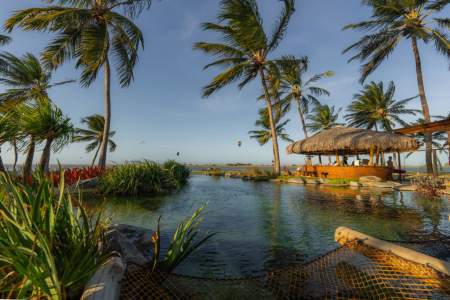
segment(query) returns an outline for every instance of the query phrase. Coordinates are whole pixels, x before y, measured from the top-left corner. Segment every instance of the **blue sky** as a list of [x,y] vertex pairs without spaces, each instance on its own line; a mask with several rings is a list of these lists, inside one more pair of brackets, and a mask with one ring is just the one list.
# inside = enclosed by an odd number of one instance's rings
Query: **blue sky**
[[[159,161],[176,157],[176,152],[181,152],[180,161],[196,163],[250,162],[255,163],[271,163],[272,153],[270,144],[262,147],[254,140],[249,139],[247,132],[253,129],[258,109],[262,105],[255,100],[260,93],[258,84],[252,84],[240,91],[234,86],[229,86],[206,100],[201,97],[201,89],[219,70],[202,71],[202,67],[212,59],[191,49],[196,41],[213,40],[214,36],[201,30],[200,23],[206,21],[215,21],[219,0],[162,0],[154,2],[150,10],[143,13],[136,21],[144,33],[146,49],[140,53],[140,60],[135,70],[135,81],[129,88],[121,89],[114,78],[112,89],[112,129],[117,132],[115,138],[119,148],[108,156],[109,162],[119,162],[146,158]],[[345,24],[366,19],[370,12],[359,0],[298,0],[295,14],[292,19],[286,36],[274,55],[290,54],[310,56],[311,74],[331,70],[335,72],[335,76],[322,81],[322,86],[331,91],[331,96],[323,98],[323,102],[343,108],[350,103],[353,94],[360,89],[358,63],[347,64],[348,57],[341,54],[341,50],[359,37],[360,33],[340,30]],[[433,45],[420,45],[423,62],[426,90],[432,114],[447,114],[450,110],[450,95],[448,61],[434,51]],[[90,88],[81,88],[77,83],[53,89],[50,94],[54,102],[78,125],[82,117],[103,112],[102,79],[101,75]],[[384,81],[394,80],[397,87],[396,98],[401,99],[417,95],[417,87],[412,52],[408,43],[402,43],[389,59],[367,80]],[[13,43],[1,49],[19,55],[29,52],[38,55],[52,37],[48,34],[16,30],[12,33]],[[61,152],[52,155],[52,162],[59,160],[64,163],[85,163],[91,160],[92,154],[85,154],[84,144],[72,144]],[[15,10],[44,5],[37,0],[4,1],[0,13],[1,23]],[[268,29],[275,20],[281,7],[278,0],[260,0],[261,11]],[[286,130],[294,140],[302,138],[298,117],[294,108],[289,115],[290,122]],[[80,75],[69,62],[55,73],[54,80],[77,79]],[[288,156],[285,152],[286,143],[280,142],[282,163],[303,162],[300,156]],[[422,153],[408,159],[408,163],[423,163]],[[4,159],[7,163],[12,161],[12,154],[7,152],[7,146],[3,146]],[[420,108],[419,100],[415,100],[413,107]],[[240,139],[242,147],[236,146]]]

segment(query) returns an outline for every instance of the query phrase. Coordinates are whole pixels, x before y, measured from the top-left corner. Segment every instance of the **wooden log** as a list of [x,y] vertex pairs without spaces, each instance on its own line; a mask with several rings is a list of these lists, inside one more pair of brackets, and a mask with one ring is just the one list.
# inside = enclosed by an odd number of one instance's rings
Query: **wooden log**
[[335,241],[342,245],[349,241],[355,240],[356,239],[369,246],[383,251],[392,253],[406,260],[419,264],[429,266],[443,274],[450,275],[450,263],[424,254],[408,248],[402,247],[393,243],[381,240],[346,227],[338,227],[335,232]]

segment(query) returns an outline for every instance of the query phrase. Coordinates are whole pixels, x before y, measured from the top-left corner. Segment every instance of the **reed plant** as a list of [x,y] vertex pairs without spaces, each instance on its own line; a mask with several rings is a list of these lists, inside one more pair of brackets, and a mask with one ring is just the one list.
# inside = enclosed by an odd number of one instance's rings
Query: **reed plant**
[[107,170],[100,180],[100,189],[103,193],[111,195],[127,196],[146,195],[154,195],[167,193],[177,189],[186,182],[190,174],[190,170],[183,166],[177,163],[169,161],[162,165],[160,165],[155,162],[146,160],[139,162],[121,164]]
[[64,189],[64,175],[60,176],[61,180],[57,188],[49,178],[42,176],[35,177],[32,185],[26,186],[16,182],[3,173],[0,177],[0,298],[41,299],[78,299],[86,283],[98,267],[109,258],[109,254],[103,249],[106,224],[99,212],[91,216],[78,200],[73,199]]

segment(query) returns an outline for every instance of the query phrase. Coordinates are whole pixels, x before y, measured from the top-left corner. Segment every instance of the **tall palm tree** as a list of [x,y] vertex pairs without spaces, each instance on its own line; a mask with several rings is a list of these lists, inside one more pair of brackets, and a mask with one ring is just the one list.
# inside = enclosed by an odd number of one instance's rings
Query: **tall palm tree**
[[[2,109],[10,110],[14,110],[18,104],[22,106],[19,110],[19,116],[23,116],[24,112],[23,109],[27,107],[20,104],[22,103],[41,102],[47,102],[51,101],[47,92],[53,87],[73,82],[73,80],[64,81],[52,83],[52,71],[48,69],[41,63],[37,57],[29,53],[20,58],[10,53],[2,53],[0,56],[0,84],[6,87],[6,90],[0,94],[0,104],[2,104]],[[28,135],[29,139],[27,146],[27,156],[23,170],[23,177],[27,179],[31,172],[36,142],[36,136],[32,135]],[[33,128],[28,129],[33,130]]]
[[339,115],[341,108],[336,111],[335,107],[324,104],[317,103],[314,107],[311,113],[307,117],[308,122],[306,126],[312,133],[319,132],[338,126],[343,124],[338,122]]
[[267,82],[269,66],[276,64],[269,57],[270,53],[276,49],[284,36],[290,19],[294,11],[294,0],[283,0],[284,7],[277,23],[271,35],[267,35],[263,27],[263,21],[260,15],[256,0],[222,0],[218,17],[220,23],[203,23],[203,29],[217,33],[223,42],[200,42],[195,44],[194,48],[202,51],[207,54],[218,57],[217,60],[205,66],[205,69],[214,66],[226,69],[214,78],[211,83],[204,87],[203,95],[207,97],[224,87],[239,80],[238,86],[240,89],[259,76],[265,97],[269,117],[269,121],[274,152],[274,175],[280,174],[280,164],[278,144],[272,106],[274,102],[270,94]]
[[[95,164],[96,159],[99,152],[101,143],[103,139],[104,127],[105,121],[103,116],[97,114],[82,118],[81,122],[87,126],[87,129],[76,128],[75,132],[74,141],[77,142],[90,142],[86,147],[86,151],[89,153],[95,150],[95,154],[93,158],[91,166]],[[115,131],[110,131],[108,140],[109,148],[110,153],[116,150],[117,145],[112,139],[115,134]]]
[[[360,29],[369,33],[343,51],[344,53],[354,49],[357,53],[349,61],[358,60],[364,63],[361,72],[361,83],[382,63],[386,60],[402,40],[409,40],[414,56],[419,94],[424,118],[427,123],[431,121],[427,98],[426,97],[422,71],[422,64],[418,45],[418,41],[422,41],[426,44],[432,40],[437,51],[445,56],[450,58],[450,42],[445,31],[450,30],[450,18],[432,17],[444,8],[448,1],[418,0],[366,0],[362,2],[372,8],[372,16],[368,21],[347,25],[343,29]],[[428,132],[425,136],[427,172],[433,173],[432,160],[432,136]]]
[[308,136],[305,120],[305,114],[308,114],[309,110],[309,105],[318,103],[320,101],[315,97],[324,96],[322,95],[330,96],[329,92],[325,89],[315,85],[318,81],[325,77],[333,76],[334,72],[330,71],[314,75],[308,79],[304,80],[305,73],[308,72],[309,66],[309,59],[305,56],[300,58],[290,55],[286,55],[276,62],[280,70],[282,83],[282,90],[286,95],[284,100],[289,101],[294,101],[296,102],[302,128],[305,138]]
[[71,142],[74,130],[73,126],[69,118],[63,115],[62,111],[57,107],[48,102],[39,102],[36,108],[30,111],[30,114],[35,114],[31,117],[35,122],[35,132],[38,133],[41,140],[45,141],[45,145],[40,159],[39,168],[48,174],[49,171],[49,166],[51,151],[58,152],[65,146]]
[[150,8],[151,0],[97,0],[93,1],[83,0],[51,0],[47,2],[59,4],[41,8],[32,8],[18,11],[6,21],[5,28],[10,31],[17,26],[27,30],[49,31],[57,33],[56,38],[44,49],[43,58],[49,66],[55,68],[70,59],[75,59],[77,67],[82,69],[81,84],[86,87],[93,83],[97,77],[99,71],[103,68],[104,76],[104,95],[105,123],[103,137],[100,148],[99,167],[106,167],[107,148],[111,119],[111,95],[110,91],[111,79],[111,68],[110,61],[113,61],[122,87],[128,87],[134,78],[133,70],[138,60],[139,49],[144,47],[143,32],[131,21],[144,10]]
[[1,146],[5,143],[10,142],[14,139],[17,132],[16,127],[17,129],[17,119],[13,117],[10,113],[6,112],[1,112],[0,115],[0,172],[6,172],[6,169],[3,163],[3,161],[1,157]]
[[396,123],[397,123],[403,126],[408,126],[408,123],[403,120],[403,115],[415,115],[418,111],[413,109],[409,109],[405,106],[416,97],[413,97],[401,100],[394,99],[395,91],[395,86],[393,81],[390,81],[385,92],[383,82],[376,83],[372,81],[371,83],[364,86],[363,90],[353,96],[354,100],[347,108],[348,113],[345,117],[350,126],[363,127],[369,129],[375,128],[378,132],[379,127],[386,131],[392,131]]
[[[258,111],[259,119],[255,122],[255,126],[260,127],[260,129],[249,131],[250,138],[256,139],[261,146],[262,146],[269,142],[272,139],[269,118],[269,116],[267,108],[263,108]],[[275,111],[274,119],[276,126],[277,137],[285,141],[289,142],[293,141],[285,131],[285,126],[290,120],[288,119],[282,122],[283,118],[289,110],[289,106],[285,105],[280,108],[280,105],[274,105],[274,113]]]

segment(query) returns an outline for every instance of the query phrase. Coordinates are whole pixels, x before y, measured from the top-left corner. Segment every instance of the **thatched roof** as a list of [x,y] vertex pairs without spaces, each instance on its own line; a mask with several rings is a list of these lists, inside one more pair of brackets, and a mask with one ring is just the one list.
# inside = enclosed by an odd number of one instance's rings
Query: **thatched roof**
[[297,154],[339,154],[343,155],[360,154],[369,154],[371,148],[385,152],[404,152],[417,150],[419,146],[416,140],[407,136],[395,133],[379,132],[364,129],[338,126],[321,132],[311,137],[290,144],[287,148],[288,154],[296,153]]

